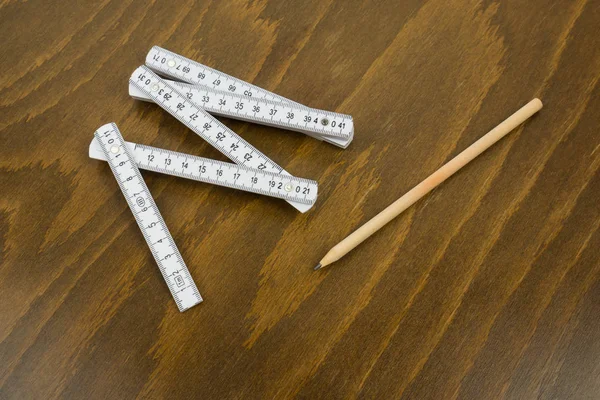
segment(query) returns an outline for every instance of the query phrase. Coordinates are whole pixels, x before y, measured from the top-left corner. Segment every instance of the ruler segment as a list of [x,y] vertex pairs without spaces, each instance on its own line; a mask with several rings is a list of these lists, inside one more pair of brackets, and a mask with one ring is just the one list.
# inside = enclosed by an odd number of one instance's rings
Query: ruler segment
[[162,48],[155,46],[147,53],[146,61],[146,65],[163,75],[189,83],[207,86],[214,89],[218,89],[222,88],[231,92],[249,97],[263,98],[291,104],[299,104],[289,99],[266,90],[234,77]]
[[111,123],[100,127],[94,135],[117,181],[126,200],[158,265],[162,275],[180,311],[182,312],[201,302],[202,298],[165,223],[155,202],[141,175],[134,159],[115,124]]
[[[332,136],[324,133],[319,134],[318,129],[313,129],[291,124],[287,125],[281,122],[270,120],[266,118],[257,118],[251,115],[246,117],[236,114],[223,112],[217,107],[209,108],[202,102],[191,100],[197,106],[204,109],[212,115],[223,116],[231,118],[255,123],[263,125],[276,127],[303,133],[318,140],[327,142],[336,146],[346,149],[353,139],[353,132],[349,138],[341,136]],[[129,86],[129,92],[130,96],[138,100],[144,101],[153,102],[153,99],[130,83]],[[181,89],[189,99],[193,93],[190,94],[185,87],[201,88],[198,86],[192,85],[165,79],[170,85]],[[318,119],[313,119],[312,122],[316,121]],[[218,98],[216,96],[211,97]]]
[[[129,142],[125,142],[138,168],[179,177],[269,196],[311,205],[317,200],[318,186],[317,182],[312,180],[263,171],[236,164],[228,163],[164,149]],[[95,138],[91,141],[89,154],[91,158],[107,161],[99,141]]]
[[[135,70],[130,79],[130,85],[149,96],[153,101],[180,121],[195,133],[237,164],[264,171],[292,176],[289,173],[204,110],[193,103],[183,94],[145,66],[140,66]],[[306,212],[312,205],[291,201],[287,201],[301,212]]]
[[[352,141],[354,131],[353,120],[351,116],[328,111],[310,108],[226,74],[215,70],[164,49],[154,46],[147,55],[146,65],[162,75],[183,81],[170,83],[188,96],[189,99],[210,113],[229,117],[300,132],[344,148]],[[130,87],[130,93],[134,97],[147,101],[138,93]]]
[[[172,86],[176,88],[197,106],[212,114],[255,123],[262,125],[272,126],[303,133],[320,139],[324,136],[329,136],[347,141],[352,137],[353,123],[352,118],[347,115],[329,113],[325,111],[311,108],[301,105],[293,105],[260,98],[251,98],[237,94],[214,90],[207,87],[166,80]],[[130,91],[131,95],[140,100],[152,101],[152,99],[142,93]]]

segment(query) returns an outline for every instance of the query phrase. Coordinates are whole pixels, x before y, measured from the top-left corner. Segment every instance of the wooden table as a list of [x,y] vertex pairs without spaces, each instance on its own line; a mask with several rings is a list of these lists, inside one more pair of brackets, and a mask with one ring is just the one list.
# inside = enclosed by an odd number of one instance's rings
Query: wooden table
[[[600,68],[600,3],[596,0],[477,1],[473,0],[341,1],[186,1],[174,6],[172,1],[4,1],[0,3],[0,296],[0,399],[126,399],[135,398],[257,399],[261,398],[560,399],[593,399],[600,393]],[[225,123],[294,174],[319,180],[318,205],[302,215],[283,201],[151,173],[143,174],[206,301],[183,314],[179,313],[106,163],[89,159],[87,150],[95,128],[114,120],[128,140],[219,159],[224,157],[157,106],[129,98],[126,79],[156,44],[313,107],[353,114],[356,139],[346,151],[296,133],[229,120]],[[330,247],[536,95],[546,103],[543,111],[330,269],[314,273],[312,267]]]

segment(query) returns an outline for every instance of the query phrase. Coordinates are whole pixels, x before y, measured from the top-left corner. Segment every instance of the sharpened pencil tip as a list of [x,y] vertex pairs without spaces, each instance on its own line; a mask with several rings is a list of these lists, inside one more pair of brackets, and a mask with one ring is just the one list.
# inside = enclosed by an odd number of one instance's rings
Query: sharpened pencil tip
[[320,263],[314,267],[314,271],[318,270],[322,268],[322,266]]

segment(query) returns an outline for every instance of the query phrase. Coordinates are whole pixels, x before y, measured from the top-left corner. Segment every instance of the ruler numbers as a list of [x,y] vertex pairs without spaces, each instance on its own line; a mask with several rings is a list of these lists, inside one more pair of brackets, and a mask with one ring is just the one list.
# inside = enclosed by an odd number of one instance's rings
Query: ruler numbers
[[347,146],[353,137],[353,121],[351,116],[310,108],[238,79],[195,62],[164,49],[154,46],[147,56],[145,64],[161,74],[184,81],[187,85],[176,82],[171,82],[187,94],[188,98],[201,107],[212,113],[234,117],[261,124],[279,126],[298,131],[343,147]]
[[100,145],[133,214],[155,259],[171,293],[181,312],[201,302],[202,298],[160,213],[141,175],[133,157],[130,152],[115,124],[107,124],[96,131],[95,136]]
[[140,168],[166,174],[237,189],[312,205],[316,200],[318,191],[318,183],[311,180],[267,172],[239,165],[232,164],[144,145],[135,144],[126,142],[132,151],[135,160]]

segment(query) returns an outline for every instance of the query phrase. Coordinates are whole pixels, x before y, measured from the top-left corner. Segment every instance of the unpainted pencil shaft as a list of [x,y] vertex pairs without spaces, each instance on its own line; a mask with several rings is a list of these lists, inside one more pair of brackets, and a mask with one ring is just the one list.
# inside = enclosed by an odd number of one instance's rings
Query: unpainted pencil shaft
[[349,252],[413,204],[451,176],[456,172],[540,110],[543,105],[539,99],[534,99],[451,160],[419,184],[351,234],[330,250],[320,262],[316,269],[320,269],[338,260]]

